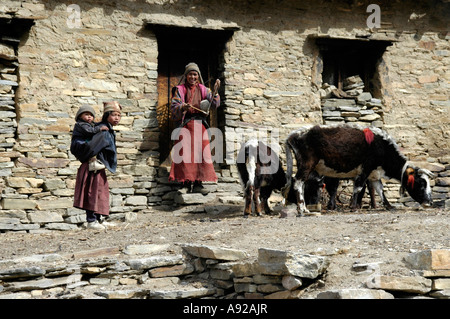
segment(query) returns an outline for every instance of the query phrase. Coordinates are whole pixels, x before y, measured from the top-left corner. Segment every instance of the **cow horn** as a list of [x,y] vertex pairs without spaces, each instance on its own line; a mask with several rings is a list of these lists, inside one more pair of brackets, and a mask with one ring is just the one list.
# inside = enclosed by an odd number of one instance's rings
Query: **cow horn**
[[432,178],[435,177],[435,174],[434,174],[430,171],[428,169],[424,169],[420,168],[419,170],[418,168],[418,174],[425,174],[430,177]]

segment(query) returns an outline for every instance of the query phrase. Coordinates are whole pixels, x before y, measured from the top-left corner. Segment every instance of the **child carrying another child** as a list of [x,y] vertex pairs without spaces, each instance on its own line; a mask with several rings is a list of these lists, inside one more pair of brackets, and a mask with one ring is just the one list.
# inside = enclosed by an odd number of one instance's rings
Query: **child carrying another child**
[[[82,209],[86,211],[87,229],[101,230],[115,225],[104,219],[109,215],[109,187],[105,168],[112,173],[116,173],[117,163],[116,136],[113,126],[120,124],[122,106],[116,101],[110,102],[104,102],[104,109],[101,122],[93,126],[91,116],[82,117],[82,114],[91,112],[93,116],[93,109],[89,110],[89,106],[82,106],[76,115],[77,123],[74,128],[71,147],[71,151],[76,157],[82,163],[78,170],[75,184],[74,201],[73,207]],[[91,134],[92,140],[82,140]],[[103,169],[99,168],[97,160],[100,160]],[[96,160],[91,160],[94,156]]]
[[[95,116],[95,112],[93,108],[89,105],[82,105],[76,114],[75,119],[76,123],[74,127],[73,132],[72,138],[83,141],[83,142],[90,141],[94,135],[103,130],[108,130],[108,127],[104,126],[96,126],[96,123],[94,121]],[[89,171],[95,171],[105,169],[105,165],[101,162],[94,156],[89,160]]]

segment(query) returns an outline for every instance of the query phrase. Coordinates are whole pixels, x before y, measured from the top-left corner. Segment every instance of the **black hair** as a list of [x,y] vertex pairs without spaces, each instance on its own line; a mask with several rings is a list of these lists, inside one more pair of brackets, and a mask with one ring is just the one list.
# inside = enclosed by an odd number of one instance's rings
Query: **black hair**
[[112,112],[113,111],[109,111],[107,112],[106,112],[103,114],[101,122],[106,123],[108,123],[108,118]]

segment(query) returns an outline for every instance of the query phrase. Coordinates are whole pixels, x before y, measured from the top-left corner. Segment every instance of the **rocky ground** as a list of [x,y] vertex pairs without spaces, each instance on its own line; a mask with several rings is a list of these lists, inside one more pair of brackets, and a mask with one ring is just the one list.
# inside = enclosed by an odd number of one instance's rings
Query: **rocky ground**
[[[351,267],[356,263],[380,263],[380,274],[393,275],[410,275],[411,271],[403,264],[403,258],[411,252],[429,249],[450,248],[450,212],[441,208],[417,209],[398,209],[394,211],[363,209],[356,212],[350,212],[345,207],[335,212],[323,212],[318,216],[296,217],[292,206],[287,208],[287,217],[281,219],[279,215],[258,217],[252,216],[246,219],[242,218],[242,204],[222,204],[215,206],[188,206],[166,210],[151,209],[139,213],[136,221],[131,223],[117,222],[117,227],[104,231],[81,229],[77,231],[53,231],[48,233],[34,234],[8,232],[1,235],[0,255],[2,259],[12,259],[23,256],[56,252],[63,254],[103,247],[117,247],[123,250],[127,245],[152,243],[157,244],[171,244],[174,251],[180,250],[177,244],[192,243],[240,249],[246,251],[250,257],[256,257],[259,248],[270,248],[330,256],[331,263],[324,280],[324,289],[358,288],[363,286],[368,276],[354,271]],[[316,287],[311,296],[315,296],[322,288]]]

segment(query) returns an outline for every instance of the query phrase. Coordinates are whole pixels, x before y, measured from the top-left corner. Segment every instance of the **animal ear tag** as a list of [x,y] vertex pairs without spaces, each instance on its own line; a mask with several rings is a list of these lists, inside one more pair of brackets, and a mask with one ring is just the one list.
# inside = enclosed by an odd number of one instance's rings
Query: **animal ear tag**
[[413,189],[414,187],[414,175],[409,175],[408,178],[407,185]]

